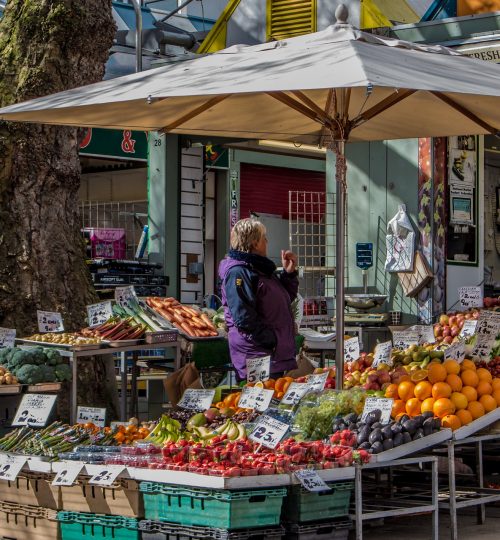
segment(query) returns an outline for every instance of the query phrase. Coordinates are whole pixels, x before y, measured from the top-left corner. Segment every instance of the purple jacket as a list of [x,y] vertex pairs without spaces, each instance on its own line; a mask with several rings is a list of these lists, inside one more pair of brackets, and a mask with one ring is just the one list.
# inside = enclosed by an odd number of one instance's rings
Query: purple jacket
[[298,288],[297,273],[290,274],[284,272],[277,274],[273,273],[276,268],[273,262],[265,257],[231,250],[229,256],[221,261],[219,268],[219,275],[222,281],[221,292],[228,332],[228,336],[231,358],[240,378],[246,378],[246,359],[271,355],[271,373],[285,371],[296,368],[295,328],[291,305],[297,294]]

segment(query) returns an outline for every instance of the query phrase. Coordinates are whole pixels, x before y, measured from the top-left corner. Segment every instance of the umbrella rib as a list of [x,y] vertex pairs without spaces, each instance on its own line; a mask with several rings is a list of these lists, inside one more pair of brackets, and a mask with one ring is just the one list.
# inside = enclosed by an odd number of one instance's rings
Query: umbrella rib
[[316,112],[319,117],[327,124],[328,123],[332,124],[333,121],[324,110],[320,108],[317,104],[301,91],[290,91],[294,95],[308,107]]
[[440,92],[435,91],[431,91],[432,94],[471,120],[490,133],[494,135],[498,134],[499,130],[493,127],[466,108],[458,103],[448,96]]
[[372,107],[354,118],[351,123],[352,127],[356,127],[380,114],[416,92],[418,91],[410,88],[405,90],[400,90],[395,92]]
[[211,107],[212,107],[231,96],[233,94],[225,94],[223,95],[218,95],[212,98],[201,105],[190,111],[181,117],[159,130],[161,134],[167,133],[178,127],[202,113]]
[[327,122],[331,128],[330,122],[322,110],[320,115],[315,111],[310,109],[302,103],[294,99],[290,96],[282,92],[267,92],[267,94],[277,100],[300,113],[312,120],[319,123],[324,126]]

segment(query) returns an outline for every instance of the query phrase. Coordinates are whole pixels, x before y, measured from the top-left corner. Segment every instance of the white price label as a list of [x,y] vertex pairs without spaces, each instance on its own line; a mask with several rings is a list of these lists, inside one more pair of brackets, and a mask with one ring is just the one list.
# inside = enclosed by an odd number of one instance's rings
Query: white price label
[[304,469],[293,472],[295,476],[302,486],[307,490],[311,492],[319,492],[332,490],[323,480],[314,469]]
[[195,389],[186,389],[180,401],[178,402],[178,406],[187,409],[199,411],[204,411],[210,408],[212,404],[215,394],[215,390]]
[[74,483],[85,464],[84,462],[78,461],[66,461],[58,463],[58,467],[61,467],[57,471],[52,483],[53,486],[72,486]]
[[9,481],[14,481],[22,469],[27,460],[25,456],[16,456],[2,453],[0,456],[0,480]]
[[87,307],[88,325],[92,328],[103,324],[109,320],[113,315],[113,311],[111,301],[107,301],[89,305]]
[[380,423],[385,424],[389,423],[391,415],[394,400],[391,398],[382,398],[368,397],[365,401],[364,407],[361,420],[364,421],[369,413],[376,410],[380,410],[381,414]]
[[460,363],[464,360],[465,356],[465,344],[462,342],[456,342],[446,349],[444,351],[444,359],[455,359]]
[[39,394],[25,394],[22,399],[20,404],[17,410],[11,426],[17,426],[28,425],[31,427],[44,427],[46,424],[57,398],[57,395]]
[[124,471],[126,467],[119,465],[86,465],[87,471],[91,477],[89,480],[89,484],[92,484],[105,486],[109,486],[113,483],[120,473]]
[[465,338],[473,336],[476,332],[478,321],[474,319],[468,319],[470,320],[465,320],[461,330],[460,332],[460,336]]
[[14,347],[15,343],[16,334],[16,330],[14,329],[0,328],[0,348]]
[[468,286],[464,287],[459,287],[459,296],[460,306],[465,309],[476,307],[483,307],[483,297],[482,288],[478,286]]
[[418,345],[420,340],[420,334],[418,330],[406,330],[404,331],[393,331],[393,347],[400,350],[404,350],[408,348],[413,345]]
[[247,380],[249,383],[253,383],[261,381],[267,381],[270,377],[270,368],[271,356],[264,356],[264,357],[248,359],[246,360],[247,376]]
[[481,358],[487,358],[489,355],[496,339],[496,337],[500,331],[500,313],[491,311],[487,311],[485,310],[480,313],[476,330],[477,338],[472,354]]
[[123,307],[132,308],[138,301],[134,286],[128,286],[126,287],[117,287],[115,290],[115,299],[118,304]]
[[308,383],[300,383],[292,382],[289,386],[281,401],[281,404],[288,405],[296,405],[306,393],[310,391],[311,389]]
[[273,397],[274,391],[275,390],[252,387],[244,387],[242,391],[241,396],[238,402],[238,407],[246,409],[254,409],[260,412],[267,410]]
[[426,344],[430,344],[435,343],[434,327],[431,325],[418,325],[419,337],[419,345]]
[[57,312],[53,312],[43,311],[37,310],[38,329],[41,333],[45,333],[64,332],[64,326],[61,313]]
[[105,427],[106,408],[97,408],[82,406],[78,406],[77,411],[77,424],[84,424],[89,422],[94,424],[99,427]]
[[306,385],[308,385],[310,391],[321,391],[324,389],[329,373],[327,370],[326,372],[317,374],[312,374],[308,376]]
[[392,365],[391,352],[392,354],[392,344],[391,340],[386,342],[380,343],[376,345],[374,353],[374,359],[372,363],[372,367],[376,367],[380,364],[384,363],[390,366]]
[[259,419],[252,432],[250,433],[249,438],[255,442],[269,448],[274,449],[280,442],[289,430],[289,425],[276,419],[266,415],[262,415]]
[[357,336],[351,338],[344,341],[344,361],[349,363],[357,360],[360,356],[360,349],[359,340]]

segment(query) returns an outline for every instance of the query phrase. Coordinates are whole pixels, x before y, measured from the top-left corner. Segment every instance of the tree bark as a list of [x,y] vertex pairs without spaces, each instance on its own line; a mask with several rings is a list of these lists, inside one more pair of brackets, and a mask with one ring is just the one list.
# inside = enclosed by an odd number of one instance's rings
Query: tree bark
[[[23,336],[37,331],[36,309],[62,312],[66,330],[75,330],[84,326],[85,306],[97,299],[86,264],[79,211],[80,164],[78,154],[78,131],[71,128],[0,122],[0,326],[17,329],[18,335]],[[102,80],[104,69],[115,32],[110,0],[9,0],[0,27],[0,105],[3,106]],[[80,389],[85,397],[90,387],[97,393],[102,384],[96,374],[110,371],[101,359],[81,361]],[[116,403],[116,396],[109,396],[111,402]]]

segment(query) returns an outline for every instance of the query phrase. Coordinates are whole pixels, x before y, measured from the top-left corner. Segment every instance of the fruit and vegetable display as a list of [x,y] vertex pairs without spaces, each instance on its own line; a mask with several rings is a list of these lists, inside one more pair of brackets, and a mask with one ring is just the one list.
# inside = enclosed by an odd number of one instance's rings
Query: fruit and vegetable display
[[2,349],[0,352],[0,366],[5,370],[4,379],[7,378],[7,372],[21,384],[36,384],[44,382],[62,382],[71,380],[72,375],[70,367],[56,349],[45,349],[41,347],[35,347],[28,349],[22,349],[15,347]]
[[4,367],[0,365],[0,385],[9,385],[18,384],[19,382],[16,376],[14,375]]
[[82,336],[77,333],[47,333],[43,334],[34,334],[25,338],[25,340],[60,345],[71,346],[94,345],[101,343],[101,337],[97,336]]
[[454,342],[459,335],[464,325],[466,320],[478,320],[480,314],[480,310],[474,309],[467,312],[460,312],[444,314],[440,315],[438,321],[434,326],[434,334],[437,344],[441,343],[450,344]]
[[92,328],[85,328],[80,331],[81,335],[88,339],[93,339],[109,341],[113,341],[133,339],[139,339],[143,337],[148,328],[145,324],[136,323],[132,317],[122,319],[116,316],[111,318],[103,324]]

